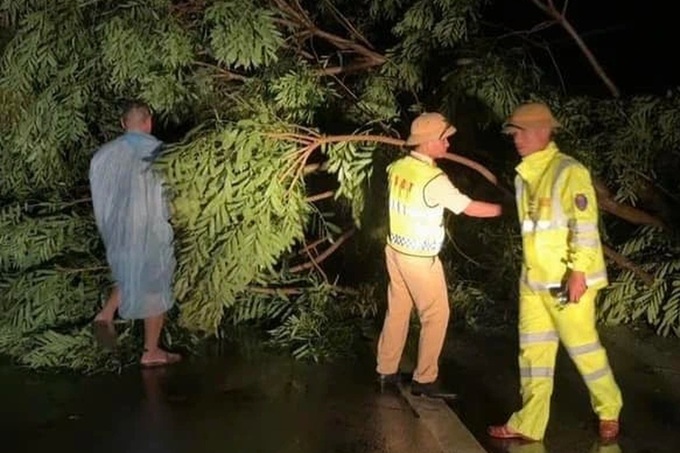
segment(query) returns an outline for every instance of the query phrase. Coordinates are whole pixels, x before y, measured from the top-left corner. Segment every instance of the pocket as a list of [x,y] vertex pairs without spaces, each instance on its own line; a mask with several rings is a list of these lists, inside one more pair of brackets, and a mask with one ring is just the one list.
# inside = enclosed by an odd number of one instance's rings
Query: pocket
[[534,244],[534,253],[531,264],[532,269],[539,270],[542,275],[550,280],[560,281],[567,269],[567,249],[566,245],[561,245],[551,238],[546,238],[544,235],[535,239]]

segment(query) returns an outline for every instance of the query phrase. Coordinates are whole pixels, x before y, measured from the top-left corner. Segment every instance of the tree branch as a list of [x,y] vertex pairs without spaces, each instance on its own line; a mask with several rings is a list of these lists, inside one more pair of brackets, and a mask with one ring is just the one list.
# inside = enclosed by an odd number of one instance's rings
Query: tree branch
[[[296,152],[298,156],[290,170],[283,175],[284,178],[288,176],[291,170],[298,166],[299,168],[296,174],[296,179],[301,174],[308,174],[320,169],[320,164],[306,164],[307,160],[315,150],[325,144],[343,142],[373,142],[386,144],[401,147],[405,146],[405,141],[401,139],[377,135],[341,135],[308,137],[298,134],[283,133],[277,134],[268,134],[273,138],[299,142],[308,144]],[[482,165],[469,159],[454,153],[447,153],[443,158],[462,164],[480,173],[484,177],[495,185],[498,185],[497,179],[492,172]]]
[[448,153],[441,158],[444,159],[459,163],[468,167],[478,172],[485,178],[493,184],[498,186],[498,181],[496,177],[492,172],[482,165],[468,158],[459,155],[454,153]]
[[319,28],[310,18],[307,13],[297,0],[271,0],[284,17],[276,20],[281,24],[290,28],[304,29],[299,39],[306,39],[310,37],[317,37],[331,44],[340,50],[348,50],[364,57],[365,61],[344,67],[340,66],[331,68],[322,69],[317,72],[321,75],[329,75],[344,72],[353,72],[384,64],[387,60],[385,56],[372,50],[369,44],[352,24],[344,17],[336,15],[341,24],[352,35],[356,36],[367,45],[361,44],[351,39],[347,39]]
[[651,287],[655,282],[654,276],[645,271],[630,260],[610,247],[603,244],[604,254],[620,267],[633,273],[639,277],[646,285]]
[[306,198],[306,201],[310,203],[326,199],[331,198],[335,195],[335,191],[327,191],[321,193],[310,196]]
[[597,195],[599,207],[604,211],[636,225],[647,225],[654,226],[667,231],[669,228],[662,220],[644,211],[632,206],[622,204],[613,199],[609,190],[601,181],[594,179],[593,182]]
[[311,29],[312,34],[325,40],[342,50],[351,50],[365,57],[369,60],[374,61],[378,64],[386,63],[386,58],[382,55],[369,49],[366,47],[351,40],[346,39],[320,29],[316,28]]
[[385,61],[369,60],[355,62],[344,66],[335,66],[322,68],[315,70],[316,74],[325,76],[330,75],[337,75],[343,73],[345,74],[357,72],[374,67],[382,65]]
[[601,66],[597,59],[571,24],[566,18],[566,13],[567,3],[566,0],[562,11],[558,10],[552,0],[531,0],[535,5],[562,26],[575,42],[590,64],[598,76],[608,88],[612,95],[617,99],[620,95],[620,91],[609,77]]
[[216,71],[220,77],[230,80],[237,80],[243,82],[247,81],[248,79],[247,77],[227,70],[217,65],[200,61],[193,61],[194,65],[200,66],[212,69]]
[[343,27],[347,30],[350,35],[355,37],[367,47],[372,49],[372,45],[360,32],[338,9],[330,0],[326,0],[325,3],[330,10],[333,15]]
[[313,249],[316,253],[316,247],[330,239],[329,238],[328,235],[324,237],[319,239],[309,244],[307,244],[297,253],[301,255],[310,253]]
[[316,258],[314,258],[309,262],[290,268],[290,273],[295,273],[310,269],[317,266],[326,259],[332,254],[345,242],[353,235],[354,235],[357,229],[351,229],[342,235],[328,248]]
[[99,266],[80,268],[65,268],[60,266],[56,266],[56,270],[63,273],[79,273],[98,272],[103,270],[107,270],[109,268],[106,266]]

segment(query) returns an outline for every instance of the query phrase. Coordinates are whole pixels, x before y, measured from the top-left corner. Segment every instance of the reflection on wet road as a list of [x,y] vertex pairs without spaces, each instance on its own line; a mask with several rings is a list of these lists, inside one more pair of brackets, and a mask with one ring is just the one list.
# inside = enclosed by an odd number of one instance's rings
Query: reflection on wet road
[[396,395],[378,393],[373,386],[373,364],[356,362],[322,366],[297,363],[287,356],[261,354],[255,357],[244,357],[234,354],[191,361],[169,369],[129,370],[118,376],[79,377],[30,375],[7,370],[0,375],[6,394],[0,412],[4,421],[4,442],[18,446],[13,452],[42,452],[56,448],[62,451],[86,452],[165,453],[183,452],[304,453],[330,452],[345,453],[410,453],[437,451],[435,440],[425,426],[417,420],[403,398]]

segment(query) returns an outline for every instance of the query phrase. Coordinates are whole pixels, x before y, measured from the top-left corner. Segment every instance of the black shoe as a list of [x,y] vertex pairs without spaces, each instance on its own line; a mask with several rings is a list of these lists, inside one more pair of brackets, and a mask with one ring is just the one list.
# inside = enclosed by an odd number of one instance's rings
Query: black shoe
[[395,373],[391,374],[380,374],[378,379],[382,383],[397,384],[401,382],[401,377],[399,373]]
[[411,394],[415,396],[423,396],[433,398],[437,398],[449,400],[453,400],[458,398],[458,395],[455,393],[446,391],[441,389],[439,385],[436,381],[431,383],[421,383],[414,380],[411,383]]
[[391,392],[395,391],[399,391],[398,386],[401,382],[401,377],[399,373],[395,373],[391,374],[380,374],[378,377],[378,382],[380,391],[383,392],[389,391]]

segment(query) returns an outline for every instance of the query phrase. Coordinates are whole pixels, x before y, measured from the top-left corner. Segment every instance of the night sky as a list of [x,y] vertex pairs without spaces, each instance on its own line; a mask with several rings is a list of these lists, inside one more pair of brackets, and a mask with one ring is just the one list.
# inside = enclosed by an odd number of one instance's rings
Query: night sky
[[[566,17],[581,36],[624,96],[638,94],[661,94],[680,85],[680,70],[675,67],[680,64],[678,31],[680,24],[674,12],[674,2],[658,0],[649,0],[642,2],[626,2],[619,0],[569,0]],[[606,97],[609,93],[573,40],[561,26],[554,25],[549,29],[541,31],[535,36],[549,43],[566,83],[569,94],[589,94]],[[526,30],[549,18],[530,0],[494,0],[483,19],[496,24],[502,24],[516,30]],[[555,0],[555,5],[564,5],[563,0]],[[546,53],[537,50],[537,55]]]

